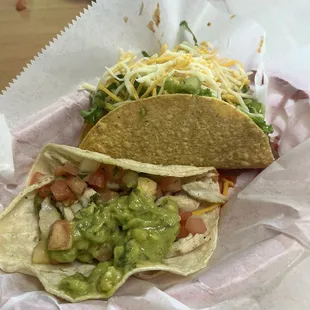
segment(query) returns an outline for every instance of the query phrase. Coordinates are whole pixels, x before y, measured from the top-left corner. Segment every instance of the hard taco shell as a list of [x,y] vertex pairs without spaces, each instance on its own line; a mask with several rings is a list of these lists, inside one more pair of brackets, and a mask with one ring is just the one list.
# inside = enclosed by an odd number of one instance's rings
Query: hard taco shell
[[100,120],[88,133],[80,144],[80,148],[106,154],[116,158],[128,158],[142,162],[167,165],[173,164],[212,167],[219,169],[265,168],[274,160],[267,135],[246,115],[233,106],[223,101],[214,98],[181,94],[156,96],[126,103],[111,112]]

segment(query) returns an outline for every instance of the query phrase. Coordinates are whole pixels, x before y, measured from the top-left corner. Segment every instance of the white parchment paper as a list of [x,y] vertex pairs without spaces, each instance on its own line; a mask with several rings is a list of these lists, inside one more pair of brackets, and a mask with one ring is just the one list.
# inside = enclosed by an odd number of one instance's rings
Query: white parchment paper
[[[76,92],[78,85],[85,81],[92,82],[117,60],[119,48],[130,49],[138,53],[143,50],[156,53],[161,43],[166,43],[171,47],[184,38],[178,27],[181,20],[187,20],[199,40],[208,40],[215,44],[221,55],[237,58],[245,64],[247,69],[258,70],[255,85],[261,99],[265,98],[268,105],[268,118],[275,126],[274,138],[278,141],[281,158],[259,175],[244,189],[245,185],[256,176],[256,172],[249,172],[241,176],[228,204],[224,207],[221,218],[218,247],[207,268],[198,274],[186,279],[177,276],[161,277],[151,283],[132,278],[109,301],[89,301],[77,304],[65,303],[42,291],[42,287],[36,279],[18,274],[0,274],[0,309],[125,309],[308,309],[310,305],[310,281],[307,275],[310,267],[308,250],[310,243],[310,140],[306,141],[310,134],[308,84],[298,77],[302,74],[305,78],[310,76],[310,67],[300,66],[294,53],[284,55],[273,62],[263,63],[263,53],[257,52],[261,39],[265,37],[265,31],[255,22],[218,11],[204,0],[189,1],[183,0],[159,1],[161,22],[154,34],[147,27],[156,7],[155,1],[143,1],[143,12],[139,15],[142,2],[126,0],[109,2],[98,0],[37,57],[0,98],[0,111],[5,117],[0,118],[1,139],[0,192],[0,202],[4,208],[23,185],[24,178],[39,151],[45,143],[52,142],[77,145],[83,121],[78,112],[89,104],[86,92]],[[266,75],[261,86],[262,77],[266,72],[269,76],[270,86],[267,94]],[[213,1],[218,7],[227,8],[223,1]],[[308,52],[306,48],[297,52],[305,58]],[[287,70],[288,59],[291,64]],[[13,174],[13,159],[15,170]]]

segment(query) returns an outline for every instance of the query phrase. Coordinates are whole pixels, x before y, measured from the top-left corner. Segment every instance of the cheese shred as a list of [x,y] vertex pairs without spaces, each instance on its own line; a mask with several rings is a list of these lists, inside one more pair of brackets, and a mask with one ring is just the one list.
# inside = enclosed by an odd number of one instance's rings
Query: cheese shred
[[[117,102],[135,99],[139,99],[167,93],[164,86],[165,81],[169,79],[179,84],[189,77],[196,76],[204,87],[211,89],[215,97],[235,104],[239,104],[245,109],[245,105],[243,98],[242,87],[250,83],[248,75],[250,73],[244,71],[243,65],[237,60],[219,57],[215,48],[208,42],[203,42],[196,46],[183,42],[170,51],[165,43],[158,54],[154,54],[149,57],[144,57],[140,59],[136,59],[136,55],[130,51],[126,52],[121,50],[121,55],[119,61],[113,66],[107,69],[100,81],[98,88],[108,95],[112,99]],[[108,86],[114,83],[117,85],[117,91],[109,91]]]

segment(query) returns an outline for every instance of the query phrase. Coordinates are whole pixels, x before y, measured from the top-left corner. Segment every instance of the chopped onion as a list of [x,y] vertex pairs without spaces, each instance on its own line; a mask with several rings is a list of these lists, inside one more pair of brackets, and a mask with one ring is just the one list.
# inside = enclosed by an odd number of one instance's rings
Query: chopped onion
[[79,167],[80,172],[83,173],[92,173],[96,171],[100,166],[100,163],[97,162],[93,160],[87,159],[83,159],[80,164]]
[[73,220],[74,219],[74,215],[70,207],[64,207],[64,214],[65,220],[66,218],[69,222]]

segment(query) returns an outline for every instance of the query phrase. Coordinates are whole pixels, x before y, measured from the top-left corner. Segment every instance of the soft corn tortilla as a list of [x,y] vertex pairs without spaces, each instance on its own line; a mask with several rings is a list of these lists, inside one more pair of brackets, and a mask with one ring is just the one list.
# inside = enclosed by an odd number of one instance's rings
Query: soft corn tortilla
[[214,167],[218,169],[263,168],[267,167],[273,160],[273,156],[267,135],[247,116],[232,105],[214,98],[181,94],[165,95],[129,102],[114,110],[100,120],[88,133],[80,144],[80,148],[106,154],[116,158],[128,158],[142,162],[167,165],[175,164],[182,165],[191,165],[199,167]]
[[[43,285],[46,291],[71,302],[81,301],[89,299],[105,298],[110,297],[104,294],[90,294],[75,298],[68,296],[65,292],[60,290],[58,286],[60,282],[64,277],[80,272],[87,276],[95,266],[76,262],[72,264],[47,265],[33,264],[31,259],[33,251],[39,239],[39,228],[37,216],[33,203],[36,190],[46,184],[50,183],[53,179],[53,171],[55,166],[64,161],[69,160],[77,164],[83,159],[88,158],[104,163],[117,165],[126,169],[131,169],[140,172],[152,173],[158,175],[168,175],[182,177],[208,174],[214,168],[206,168],[171,166],[165,167],[139,163],[129,160],[115,160],[107,156],[64,146],[48,145],[41,153],[31,171],[28,183],[33,173],[37,171],[44,172],[48,177],[39,184],[31,185],[18,195],[4,212],[0,214],[0,269],[6,272],[19,272],[37,277]],[[133,274],[148,271],[165,271],[184,276],[197,272],[206,266],[216,247],[219,215],[219,208],[205,214],[203,219],[208,229],[203,241],[199,247],[183,255],[172,254],[172,257],[165,259],[163,263],[142,265],[126,274],[122,281],[116,286],[115,291]]]

